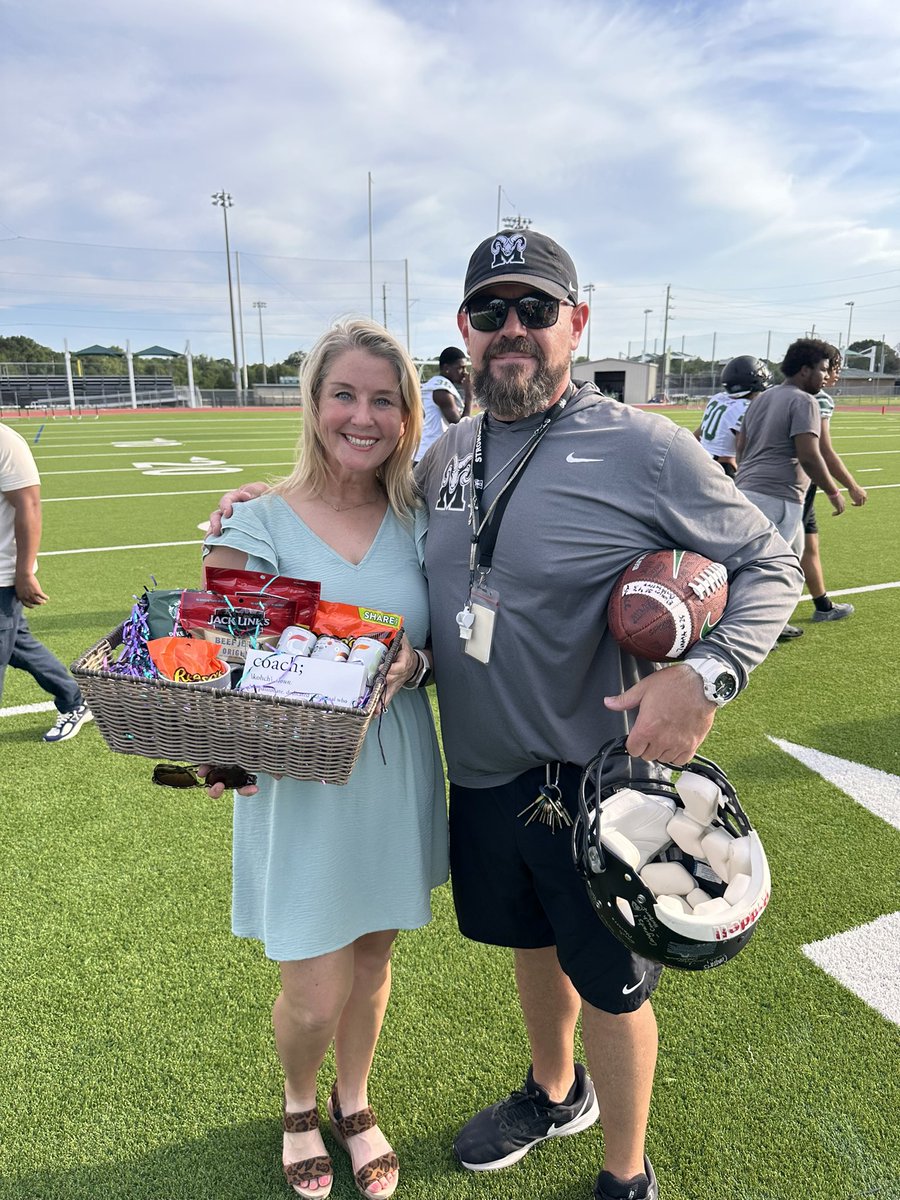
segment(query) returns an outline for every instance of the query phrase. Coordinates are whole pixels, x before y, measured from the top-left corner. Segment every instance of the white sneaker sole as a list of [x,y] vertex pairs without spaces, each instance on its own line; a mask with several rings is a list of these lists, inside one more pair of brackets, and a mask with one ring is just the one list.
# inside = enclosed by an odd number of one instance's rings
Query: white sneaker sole
[[459,1158],[460,1163],[465,1169],[475,1172],[499,1170],[512,1165],[520,1160],[535,1146],[546,1140],[559,1137],[572,1135],[583,1131],[595,1124],[599,1117],[599,1105],[595,1094],[591,1106],[584,1112],[558,1129],[554,1127],[548,1133],[525,1146],[500,1159],[487,1163],[469,1163]]

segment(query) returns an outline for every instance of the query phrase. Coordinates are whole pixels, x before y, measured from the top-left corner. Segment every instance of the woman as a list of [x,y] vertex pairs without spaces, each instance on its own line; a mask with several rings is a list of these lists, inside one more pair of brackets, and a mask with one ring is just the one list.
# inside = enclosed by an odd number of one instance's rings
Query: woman
[[245,789],[235,797],[233,932],[263,941],[267,956],[279,961],[282,987],[272,1012],[276,1043],[285,1074],[283,1169],[295,1192],[312,1200],[324,1200],[331,1191],[333,1170],[318,1127],[317,1074],[330,1044],[334,1042],[337,1079],[328,1106],[336,1139],[350,1155],[356,1188],[365,1196],[386,1200],[398,1185],[397,1159],[368,1105],[367,1082],[389,995],[391,947],[399,928],[418,928],[430,919],[430,890],[448,878],[444,780],[427,693],[406,687],[420,677],[425,664],[416,649],[427,642],[429,605],[414,534],[424,522],[414,497],[410,463],[421,434],[422,410],[416,372],[407,354],[383,328],[364,318],[338,323],[322,337],[304,362],[301,385],[304,416],[295,470],[270,493],[237,507],[219,536],[207,539],[206,565],[256,569],[321,581],[323,598],[403,614],[405,639],[388,676],[387,707],[378,738],[367,737],[349,783],[342,787],[260,776],[258,789]]

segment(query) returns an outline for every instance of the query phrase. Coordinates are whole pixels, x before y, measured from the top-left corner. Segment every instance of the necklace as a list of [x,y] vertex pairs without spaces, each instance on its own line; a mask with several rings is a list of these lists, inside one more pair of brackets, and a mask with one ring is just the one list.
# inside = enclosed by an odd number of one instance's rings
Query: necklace
[[356,509],[377,503],[383,498],[380,495],[376,498],[349,505],[337,505],[332,503],[320,493],[316,493],[316,498],[320,500],[335,512],[339,513]]

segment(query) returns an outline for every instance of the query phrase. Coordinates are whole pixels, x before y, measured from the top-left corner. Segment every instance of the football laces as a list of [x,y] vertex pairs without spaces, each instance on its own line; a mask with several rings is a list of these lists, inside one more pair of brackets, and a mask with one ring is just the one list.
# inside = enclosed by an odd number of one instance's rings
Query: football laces
[[724,564],[712,563],[709,567],[705,568],[696,578],[690,581],[690,589],[701,599],[705,599],[722,587],[727,585],[727,572]]

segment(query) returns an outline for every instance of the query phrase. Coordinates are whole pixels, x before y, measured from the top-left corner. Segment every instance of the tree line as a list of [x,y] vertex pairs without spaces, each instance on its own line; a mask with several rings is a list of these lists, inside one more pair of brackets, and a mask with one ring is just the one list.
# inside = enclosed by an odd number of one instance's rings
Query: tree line
[[[62,363],[64,354],[22,335],[0,337],[0,364],[45,364]],[[204,389],[232,389],[234,385],[232,361],[199,354],[191,356],[195,386]],[[177,358],[161,357],[132,357],[135,376],[162,375],[173,378],[176,385],[188,385],[187,360],[181,355]],[[109,349],[120,350],[121,354],[78,357],[72,353],[73,371],[86,376],[127,374],[123,349],[114,345]],[[265,374],[269,382],[278,382],[279,378],[297,377],[306,354],[298,349],[281,362],[266,364]],[[250,386],[263,382],[264,370],[262,363],[247,363],[248,382]]]

